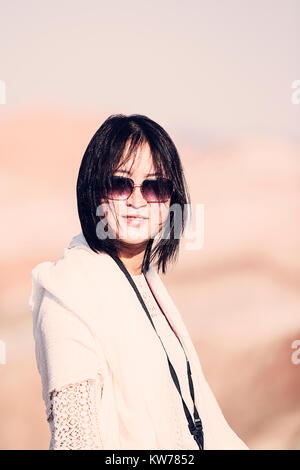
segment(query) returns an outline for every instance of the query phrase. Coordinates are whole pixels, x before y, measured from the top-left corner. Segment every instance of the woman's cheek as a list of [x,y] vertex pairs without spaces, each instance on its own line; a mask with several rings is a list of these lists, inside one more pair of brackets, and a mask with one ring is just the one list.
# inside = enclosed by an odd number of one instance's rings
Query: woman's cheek
[[169,208],[164,205],[166,204],[159,204],[152,210],[151,217],[151,229],[154,230],[160,229],[167,219],[168,218]]
[[160,223],[163,224],[164,224],[168,217],[169,211],[169,204],[162,203],[160,204],[159,205],[159,213]]

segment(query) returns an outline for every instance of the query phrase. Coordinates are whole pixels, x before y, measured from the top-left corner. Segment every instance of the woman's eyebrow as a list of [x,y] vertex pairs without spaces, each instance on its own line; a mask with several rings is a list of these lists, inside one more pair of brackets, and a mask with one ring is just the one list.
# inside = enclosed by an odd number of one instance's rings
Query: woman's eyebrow
[[[147,177],[152,176],[160,176],[160,174],[158,173],[149,173],[145,176]],[[116,172],[119,172],[124,173],[130,175],[131,175],[131,173],[125,170],[116,170]]]

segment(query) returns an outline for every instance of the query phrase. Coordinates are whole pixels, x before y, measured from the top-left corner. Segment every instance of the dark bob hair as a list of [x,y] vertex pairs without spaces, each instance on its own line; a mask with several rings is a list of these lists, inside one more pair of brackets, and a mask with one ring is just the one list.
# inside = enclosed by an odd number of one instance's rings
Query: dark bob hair
[[83,156],[79,171],[76,188],[78,213],[83,234],[90,248],[96,253],[105,252],[114,257],[118,255],[120,245],[119,240],[110,238],[101,239],[97,236],[96,229],[99,217],[96,210],[100,204],[100,199],[106,200],[107,189],[112,176],[122,158],[126,144],[130,143],[128,154],[128,159],[135,153],[137,148],[145,143],[149,144],[155,170],[159,174],[164,174],[171,179],[174,188],[170,202],[170,207],[174,204],[180,205],[182,217],[180,225],[180,236],[174,237],[174,213],[170,209],[168,217],[168,234],[164,233],[157,245],[153,246],[154,239],[150,238],[146,247],[142,267],[142,272],[147,272],[151,263],[155,260],[159,272],[161,268],[164,275],[169,261],[176,261],[178,254],[180,240],[187,222],[187,213],[185,205],[190,205],[190,197],[178,152],[168,133],[158,124],[146,116],[137,114],[129,115],[116,114],[109,116],[96,132],[89,143]]

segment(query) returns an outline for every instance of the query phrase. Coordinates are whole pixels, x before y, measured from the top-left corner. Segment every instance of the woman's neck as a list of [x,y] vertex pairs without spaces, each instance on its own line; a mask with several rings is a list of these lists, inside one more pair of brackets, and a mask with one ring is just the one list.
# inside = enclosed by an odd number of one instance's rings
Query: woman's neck
[[144,243],[138,246],[136,245],[128,245],[121,248],[123,249],[119,251],[118,256],[128,271],[132,275],[136,275],[141,274],[142,265],[145,251],[147,244]]

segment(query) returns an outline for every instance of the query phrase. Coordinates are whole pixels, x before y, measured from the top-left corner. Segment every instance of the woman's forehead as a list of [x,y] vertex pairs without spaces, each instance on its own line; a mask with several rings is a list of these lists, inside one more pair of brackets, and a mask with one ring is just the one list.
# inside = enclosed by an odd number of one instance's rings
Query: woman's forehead
[[151,153],[138,152],[140,153],[133,155],[128,158],[123,158],[119,163],[115,171],[121,172],[130,176],[136,173],[142,174],[146,177],[151,176],[158,176],[162,173],[157,171],[156,172]]

